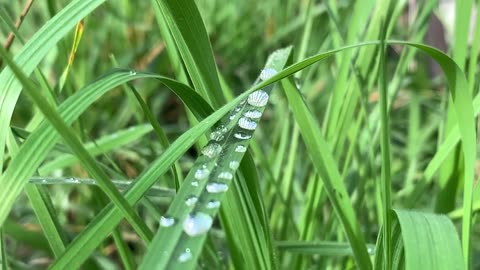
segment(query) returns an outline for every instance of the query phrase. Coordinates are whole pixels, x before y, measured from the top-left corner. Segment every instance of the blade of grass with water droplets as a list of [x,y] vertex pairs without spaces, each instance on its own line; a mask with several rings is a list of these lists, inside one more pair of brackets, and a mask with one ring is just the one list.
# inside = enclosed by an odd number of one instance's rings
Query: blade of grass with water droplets
[[[246,150],[269,98],[268,92],[274,87],[270,85],[265,88],[252,93],[227,115],[222,120],[210,134],[210,140],[202,151],[202,156],[198,158],[164,217],[161,221],[161,227],[156,235],[142,264],[140,269],[194,269],[196,261],[201,252],[207,233],[211,227],[223,199],[224,193],[228,190],[235,173]],[[267,80],[283,68],[292,48],[276,51],[271,55],[260,75],[260,81]],[[260,263],[264,268],[268,268],[269,261]]]

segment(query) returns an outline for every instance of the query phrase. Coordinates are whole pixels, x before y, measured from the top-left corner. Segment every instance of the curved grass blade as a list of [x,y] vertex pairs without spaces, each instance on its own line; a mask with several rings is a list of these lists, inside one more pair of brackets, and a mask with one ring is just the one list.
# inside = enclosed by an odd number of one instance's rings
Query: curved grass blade
[[[455,228],[452,222],[446,216],[412,211],[398,210],[394,210],[395,215],[392,233],[392,241],[398,244],[394,247],[393,260],[393,270],[401,269],[412,270],[420,269],[431,270],[438,270],[465,269],[462,257],[462,248]],[[376,257],[375,269],[380,269],[385,262],[382,251],[383,246],[380,238],[384,237],[383,230],[378,241],[379,245],[377,248]]]
[[[68,32],[72,28],[83,18],[104,2],[106,0],[74,0],[51,19],[31,38],[15,57],[15,61],[27,75],[30,75],[46,54],[52,50],[57,42],[63,38]],[[3,86],[0,90],[0,160],[4,160],[3,158],[9,123],[17,100],[21,91],[21,85],[10,68],[5,68],[0,75],[0,84]],[[0,161],[0,173],[2,170],[3,165]]]
[[472,220],[473,186],[474,176],[474,171],[476,156],[476,136],[473,104],[471,95],[468,89],[468,85],[465,75],[457,64],[448,56],[442,52],[434,48],[422,44],[398,41],[390,41],[389,43],[406,45],[416,47],[433,58],[441,67],[446,77],[448,84],[448,88],[454,105],[456,120],[459,127],[460,136],[462,143],[463,158],[464,164],[464,194],[463,203],[464,215],[462,219],[462,244],[464,260],[464,264],[468,267],[470,260],[470,249],[471,243],[470,239]]
[[[140,269],[194,269],[207,235],[224,197],[224,193],[228,190],[235,173],[238,168],[265,108],[273,85],[265,88],[252,93],[235,108],[230,114],[225,116],[215,130],[210,133],[210,140],[202,151],[203,155],[198,158],[167,212],[160,222],[161,227],[151,245]],[[260,76],[260,80],[267,79],[283,67],[290,52],[290,48],[273,52]],[[271,260],[261,260],[252,266],[258,269],[269,269]],[[259,247],[255,252],[258,256],[265,252]],[[246,261],[244,266],[248,268],[250,261]]]

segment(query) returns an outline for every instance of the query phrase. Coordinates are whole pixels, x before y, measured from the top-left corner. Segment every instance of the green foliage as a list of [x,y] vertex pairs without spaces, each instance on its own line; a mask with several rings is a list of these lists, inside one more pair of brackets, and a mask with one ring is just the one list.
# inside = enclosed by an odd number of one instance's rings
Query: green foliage
[[480,267],[480,232],[477,215],[480,203],[476,155],[476,117],[480,111],[478,68],[480,19],[471,17],[479,1],[457,1],[455,22],[444,28],[453,29],[454,38],[445,34],[450,55],[422,43],[436,13],[437,0],[415,5],[410,1],[251,1],[159,0],[143,1],[37,1],[26,13],[20,28],[14,24],[24,8],[19,1],[7,5],[0,2],[0,41],[12,32],[17,36],[10,48],[0,48],[2,68],[0,75],[0,258],[2,269],[18,268],[87,269],[475,269]]

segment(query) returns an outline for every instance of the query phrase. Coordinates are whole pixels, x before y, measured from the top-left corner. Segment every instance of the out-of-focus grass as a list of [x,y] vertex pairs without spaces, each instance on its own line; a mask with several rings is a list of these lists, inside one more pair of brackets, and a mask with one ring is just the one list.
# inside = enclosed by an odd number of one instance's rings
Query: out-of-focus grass
[[[414,5],[414,1],[205,1],[156,0],[148,1],[48,1],[35,1],[26,16],[9,51],[22,71],[30,78],[19,97],[21,87],[2,60],[0,99],[1,188],[6,200],[0,209],[2,267],[20,268],[62,268],[71,262],[89,269],[132,269],[166,265],[181,267],[177,260],[181,255],[196,252],[185,266],[203,268],[352,269],[418,267],[480,267],[479,227],[475,212],[480,199],[477,178],[473,114],[478,114],[478,37],[469,46],[468,17],[479,1],[461,1],[453,27],[455,39],[447,41],[448,51],[460,69],[438,52],[418,45],[443,65],[446,75],[439,73],[424,54],[402,42],[380,47],[379,39],[421,42],[432,25],[436,1]],[[159,228],[160,215],[186,215],[190,208],[182,208],[184,199],[196,193],[184,186],[192,181],[187,176],[208,140],[209,128],[235,105],[231,100],[251,88],[272,51],[292,45],[287,65],[301,63],[282,72],[267,105],[241,165],[225,197],[219,219],[214,220],[211,230],[198,239],[178,230],[178,238]],[[0,42],[4,42],[27,1],[0,1]],[[156,256],[154,248],[164,244],[154,240],[149,250],[149,234],[136,234],[143,227],[170,241],[171,256]],[[116,181],[100,188],[83,182],[96,174]],[[222,154],[212,168],[234,161],[234,154]],[[44,119],[64,120],[71,128],[57,124],[58,134]],[[109,194],[131,216],[130,223],[105,194]],[[341,47],[371,41],[370,45],[336,52]],[[447,253],[454,259],[445,261],[426,259]],[[480,36],[479,19],[473,21],[474,37]],[[34,103],[27,93],[28,89],[40,93]],[[422,242],[415,246],[415,233],[422,233]],[[209,202],[199,200],[196,212]],[[44,118],[46,104],[54,109]],[[443,31],[436,31],[437,40],[443,38]],[[450,242],[453,252],[442,249]],[[448,214],[452,219],[432,214]],[[171,194],[180,188],[179,197]]]

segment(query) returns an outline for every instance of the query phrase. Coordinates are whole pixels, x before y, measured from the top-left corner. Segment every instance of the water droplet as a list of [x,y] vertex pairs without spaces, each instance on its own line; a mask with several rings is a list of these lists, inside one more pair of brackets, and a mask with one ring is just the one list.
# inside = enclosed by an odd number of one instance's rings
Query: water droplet
[[131,75],[132,75],[132,76],[137,74],[138,73],[134,70],[132,70],[128,73]]
[[218,176],[218,178],[231,180],[232,178],[233,180],[233,176],[232,173],[228,172],[221,172]]
[[185,204],[188,206],[192,206],[196,204],[198,200],[198,197],[192,195],[191,197],[190,195],[190,197],[186,199]]
[[206,168],[200,168],[196,170],[195,175],[194,174],[195,179],[200,180],[204,179],[208,177],[210,173],[210,170]]
[[202,149],[202,153],[206,156],[210,158],[212,158],[219,154],[220,153],[222,149],[221,145],[220,145],[216,143],[212,143],[210,144],[209,144]]
[[247,100],[250,105],[257,107],[262,107],[266,105],[268,101],[269,96],[266,92],[262,90],[259,90],[252,93],[248,96],[248,100]]
[[235,149],[236,152],[246,152],[247,148],[245,146],[241,145],[237,145]]
[[229,165],[230,169],[235,170],[239,167],[240,163],[237,161],[230,161]]
[[368,246],[367,251],[370,255],[374,255],[375,253],[375,249],[371,247],[369,247]]
[[277,71],[275,69],[271,68],[265,68],[267,69],[263,69],[260,74],[260,79],[264,81],[268,79],[277,74]]
[[212,182],[207,184],[206,188],[209,193],[219,193],[224,192],[228,190],[228,185],[227,185],[223,183],[217,182]]
[[196,187],[200,186],[199,185],[198,181],[192,181],[191,184],[192,186]]
[[238,132],[239,133],[235,133],[234,136],[236,138],[242,140],[250,139],[251,137],[252,136],[244,133]]
[[47,184],[47,180],[46,179],[42,179],[41,182],[45,184],[46,182]]
[[220,141],[224,139],[224,137],[223,133],[222,133],[218,131],[213,131],[210,135],[210,139],[216,141]]
[[230,115],[229,120],[231,121],[235,119],[236,115],[235,113],[234,113]]
[[215,209],[219,208],[221,204],[220,201],[214,200],[212,200],[208,202],[206,206],[206,208],[211,209]]
[[257,123],[254,121],[250,119],[245,117],[241,117],[238,122],[238,124],[241,128],[249,130],[255,130],[257,126]]
[[175,219],[171,217],[166,216],[162,216],[160,219],[160,223],[159,221],[161,227],[170,227],[174,225],[175,223]]
[[244,116],[249,118],[256,119],[260,118],[262,116],[262,112],[257,110],[249,110],[244,113]]
[[182,263],[185,262],[186,262],[192,259],[192,257],[193,257],[189,248],[188,248],[178,257],[178,261]]
[[183,223],[183,228],[186,234],[190,236],[196,236],[202,234],[206,232],[211,228],[213,221],[212,217],[210,215],[200,212],[198,213],[192,214],[187,217]]

